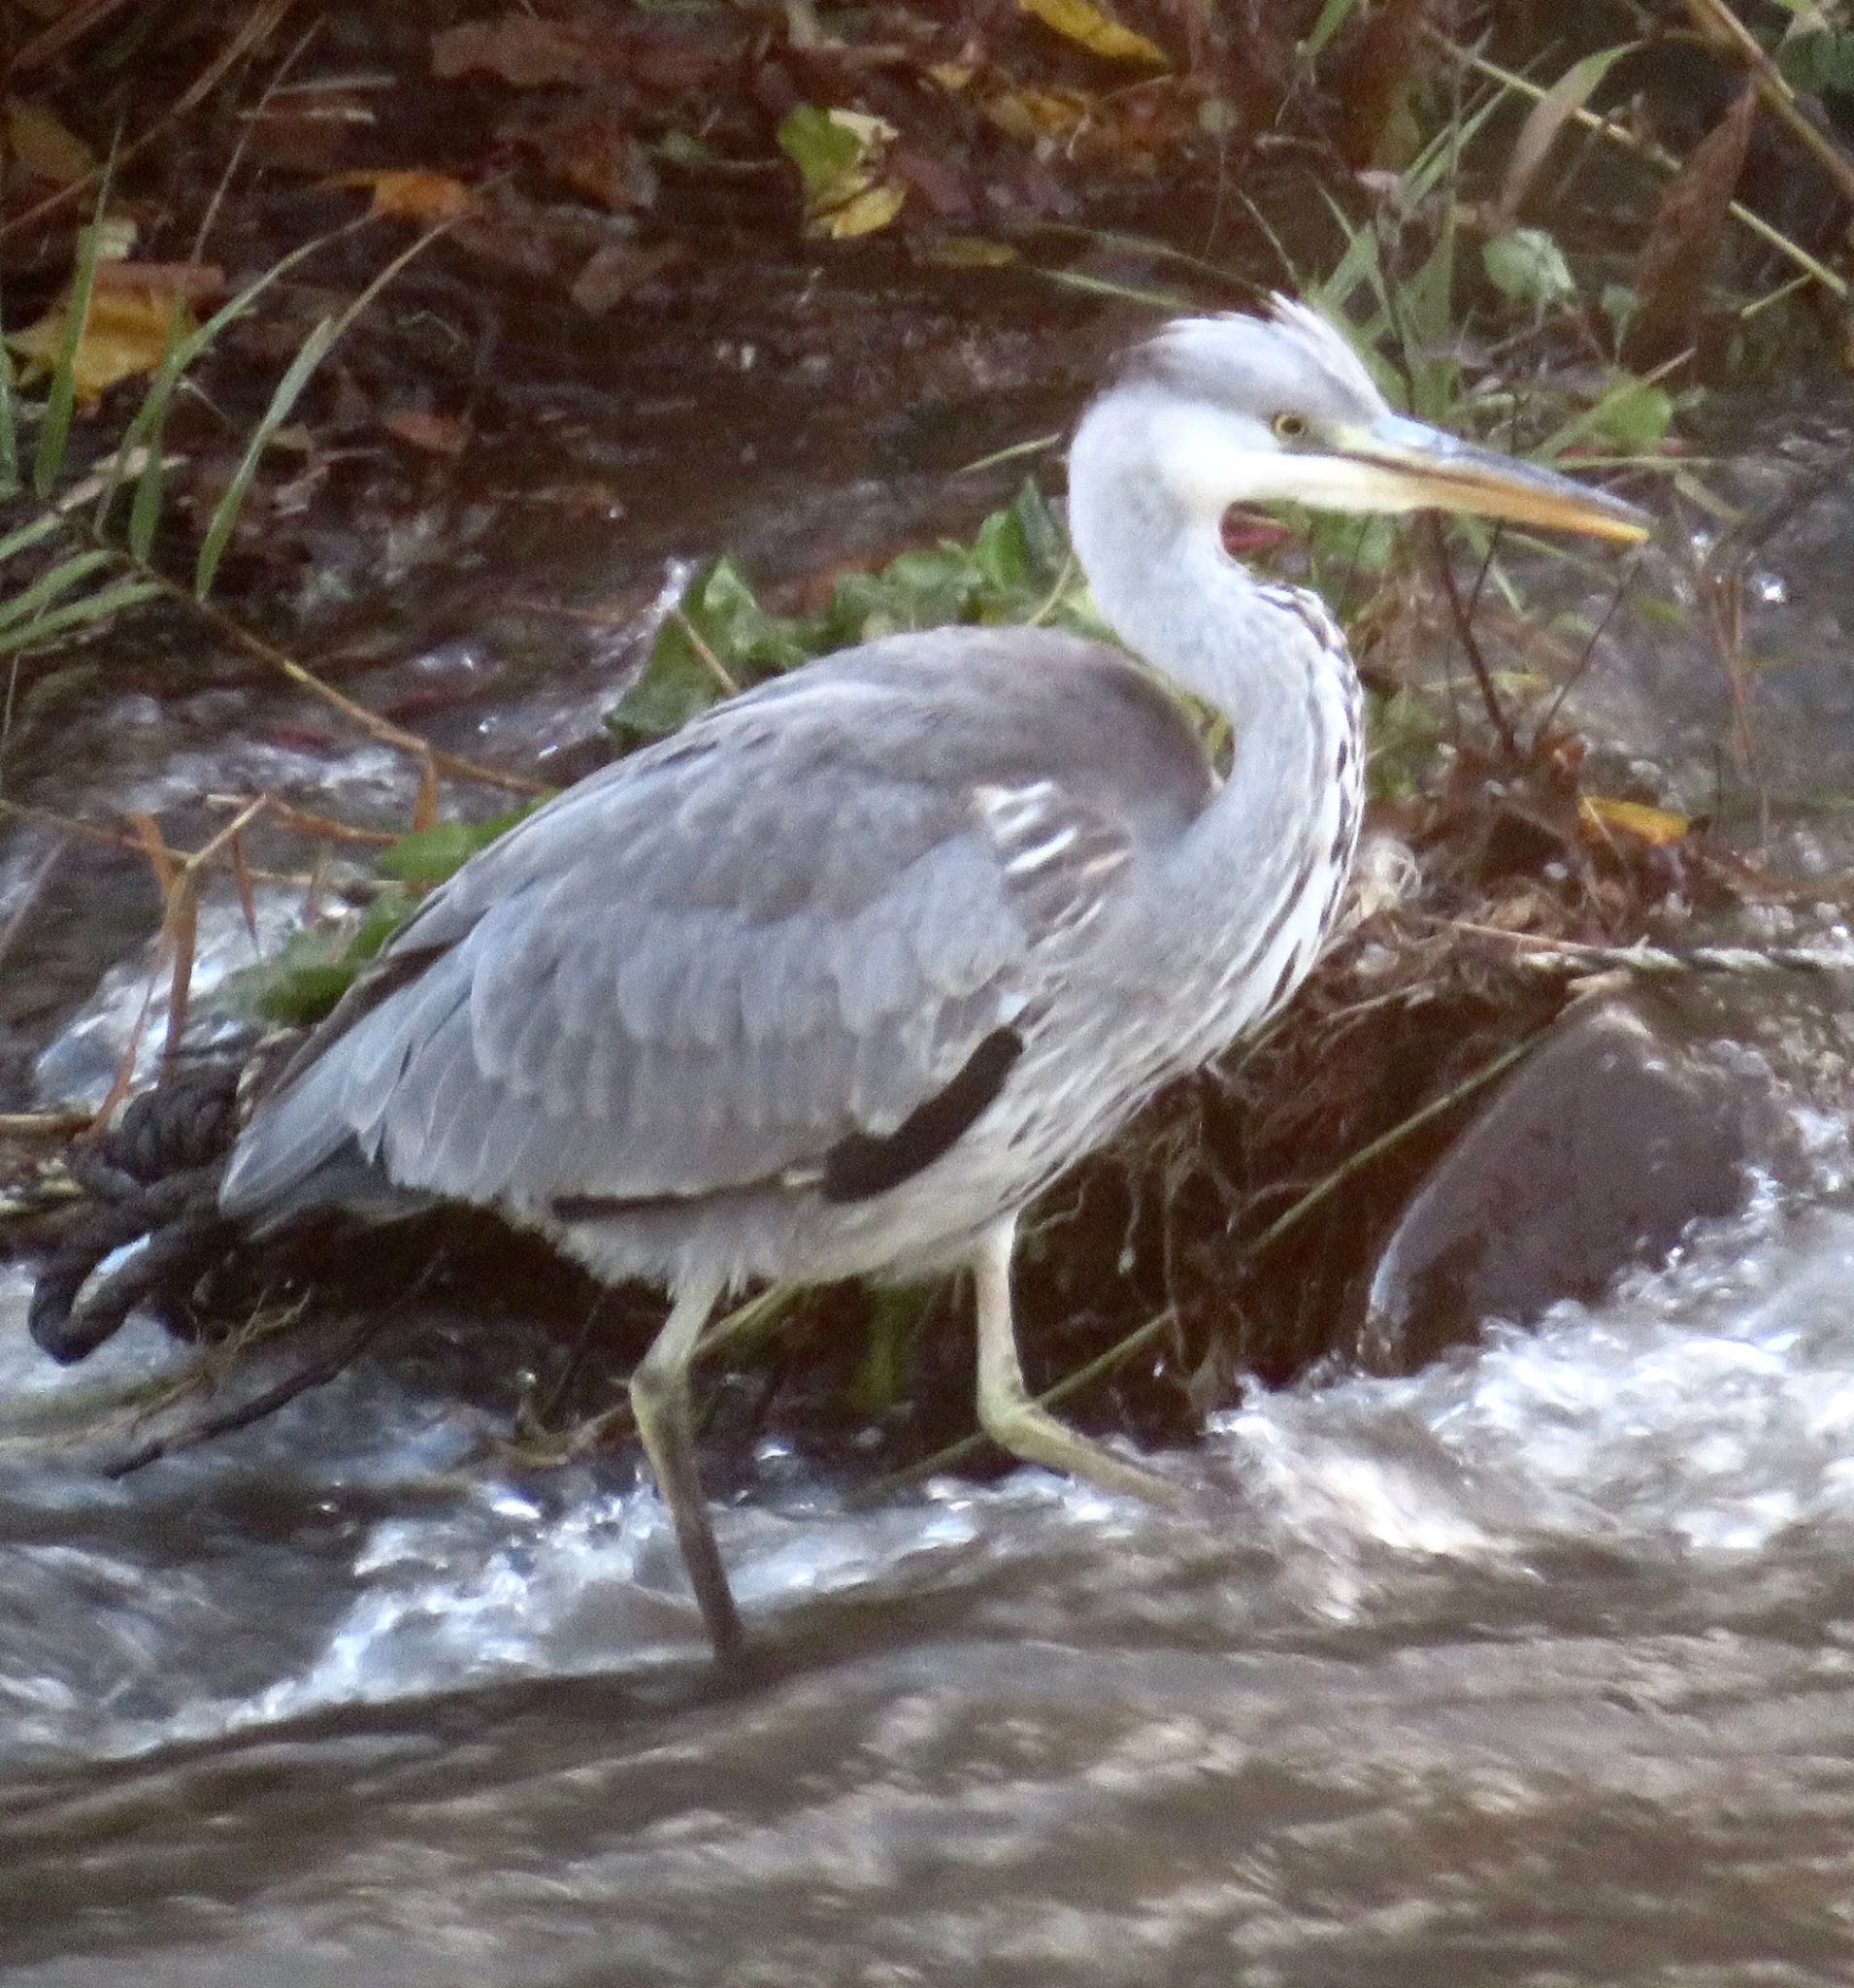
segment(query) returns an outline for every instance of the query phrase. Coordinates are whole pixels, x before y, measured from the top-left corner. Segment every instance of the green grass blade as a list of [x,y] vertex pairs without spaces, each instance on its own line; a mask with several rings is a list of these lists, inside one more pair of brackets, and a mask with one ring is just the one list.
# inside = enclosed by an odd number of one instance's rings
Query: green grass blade
[[21,488],[18,471],[17,421],[11,358],[0,345],[0,497],[15,495]]
[[1307,61],[1314,60],[1355,10],[1358,0],[1326,0],[1318,16],[1300,47],[1299,53]]
[[[161,358],[149,388],[108,464],[106,478],[93,514],[93,529],[101,534],[139,451],[146,448],[146,461],[136,477],[138,507],[145,485],[152,479],[153,485],[149,508],[157,515],[161,491],[161,439],[174,388],[183,368],[181,356],[185,319],[184,306],[177,299],[170,314]],[[154,515],[148,518],[146,540],[152,539]]]
[[64,560],[17,594],[0,597],[0,629],[41,613],[54,601],[77,586],[100,567],[110,565],[116,555],[102,548],[78,553]]
[[[264,447],[285,420],[326,351],[403,269],[451,226],[447,220],[426,230],[387,264],[334,319],[325,319],[315,328],[281,380],[225,494],[214,514],[195,569],[195,597],[206,598]],[[203,333],[218,321],[218,313]]]
[[63,514],[50,512],[42,514],[0,539],[0,565],[57,533],[68,522]]
[[306,385],[341,330],[344,319],[325,318],[315,327],[287,368],[250,440],[229,484],[213,514],[197,559],[194,578],[195,598],[206,599],[262,455],[277,431],[284,424]]
[[102,235],[99,216],[80,236],[79,253],[67,305],[67,321],[63,342],[51,379],[34,460],[33,487],[41,498],[50,493],[62,467],[77,398],[77,357],[87,323]]
[[164,590],[156,581],[126,579],[50,612],[31,622],[0,628],[0,657],[30,646],[69,629],[107,619],[161,595]]
[[97,195],[89,225],[80,232],[77,260],[67,306],[68,318],[62,348],[52,376],[34,458],[33,484],[38,496],[48,496],[62,468],[77,398],[77,357],[88,321],[96,269],[105,240],[104,221],[114,175],[107,164],[98,185]]

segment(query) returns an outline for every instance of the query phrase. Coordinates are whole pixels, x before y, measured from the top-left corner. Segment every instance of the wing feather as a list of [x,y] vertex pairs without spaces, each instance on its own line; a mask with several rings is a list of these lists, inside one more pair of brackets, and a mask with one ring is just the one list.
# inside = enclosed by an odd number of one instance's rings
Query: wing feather
[[[874,644],[749,694],[539,810],[438,889],[381,957],[381,991],[354,990],[243,1135],[221,1198],[236,1212],[298,1189],[348,1141],[402,1185],[533,1209],[574,1199],[696,1196],[791,1177],[820,1177],[832,1150],[862,1152],[907,1129],[1064,972],[1063,949],[1107,906],[1143,837],[1184,824],[1207,798],[1208,775],[1184,719],[1113,652],[1051,634],[971,630]],[[933,1146],[910,1132],[896,1152]]]

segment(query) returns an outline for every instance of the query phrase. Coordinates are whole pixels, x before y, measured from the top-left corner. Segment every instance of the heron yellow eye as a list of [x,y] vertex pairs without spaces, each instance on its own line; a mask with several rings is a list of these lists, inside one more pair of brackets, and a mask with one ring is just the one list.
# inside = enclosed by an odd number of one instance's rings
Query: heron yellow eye
[[1285,411],[1276,414],[1272,423],[1273,431],[1278,439],[1289,442],[1296,441],[1305,436],[1308,431],[1308,422],[1305,415],[1291,411]]

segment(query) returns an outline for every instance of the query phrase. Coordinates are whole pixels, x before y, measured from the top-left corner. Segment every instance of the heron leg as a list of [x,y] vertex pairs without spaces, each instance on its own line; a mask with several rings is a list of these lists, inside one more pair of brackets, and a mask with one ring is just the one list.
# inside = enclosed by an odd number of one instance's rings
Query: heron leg
[[1177,1509],[1189,1503],[1180,1487],[1071,1430],[1029,1399],[1015,1343],[1010,1282],[1016,1224],[1014,1216],[991,1231],[973,1266],[976,1283],[978,1352],[977,1413],[985,1432],[1011,1455],[1079,1477],[1109,1493],[1132,1496]]
[[727,1661],[739,1652],[745,1633],[727,1580],[697,1470],[688,1375],[699,1338],[719,1295],[719,1285],[706,1281],[678,1292],[664,1325],[631,1377],[630,1396],[637,1427],[659,1490],[674,1524],[681,1556],[706,1628],[717,1658]]

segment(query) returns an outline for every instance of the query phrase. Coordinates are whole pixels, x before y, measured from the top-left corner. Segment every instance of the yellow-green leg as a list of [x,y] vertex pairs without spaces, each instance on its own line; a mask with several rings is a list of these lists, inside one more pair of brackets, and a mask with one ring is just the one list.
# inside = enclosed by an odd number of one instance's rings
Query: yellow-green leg
[[1014,1216],[991,1230],[973,1265],[976,1285],[978,1351],[977,1410],[981,1426],[994,1441],[1014,1456],[1079,1477],[1109,1493],[1134,1496],[1171,1508],[1183,1508],[1191,1503],[1186,1493],[1167,1479],[1122,1458],[1070,1429],[1030,1401],[1015,1346],[1010,1283],[1015,1226]]
[[700,1335],[720,1294],[718,1282],[706,1281],[678,1292],[664,1326],[630,1378],[630,1396],[639,1434],[677,1534],[680,1553],[716,1657],[725,1661],[740,1652],[745,1633],[728,1583],[698,1475],[688,1375]]

